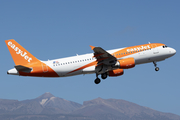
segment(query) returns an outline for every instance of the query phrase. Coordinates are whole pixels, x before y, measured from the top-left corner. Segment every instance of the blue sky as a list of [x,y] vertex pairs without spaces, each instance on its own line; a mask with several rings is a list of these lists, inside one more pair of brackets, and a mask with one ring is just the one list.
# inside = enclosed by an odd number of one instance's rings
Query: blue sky
[[[89,1],[85,0],[55,0],[51,1],[47,0],[35,0],[37,1],[19,0],[15,1],[11,0],[0,0],[0,46],[1,62],[0,77],[0,99],[13,99],[22,100],[35,98],[46,92],[50,92],[55,96],[80,103],[99,97],[106,99],[111,98],[122,99],[163,112],[170,112],[180,115],[180,90],[179,63],[180,59],[178,51],[180,50],[179,45],[180,41],[180,13],[179,0],[153,0],[149,1],[145,0],[133,0],[125,1],[121,0],[101,1],[93,0]],[[88,45],[99,46],[106,50],[135,45],[150,43],[163,43],[171,47],[175,48],[177,52],[175,56],[157,64],[161,71],[155,72],[153,63],[138,65],[134,69],[125,70],[125,75],[118,77],[110,77],[98,85],[94,85],[95,74],[88,75],[84,75],[62,78],[42,78],[15,76],[6,74],[7,70],[13,68],[14,63],[4,41],[8,39],[14,39],[25,48],[40,60],[44,60],[60,58],[93,52]]]

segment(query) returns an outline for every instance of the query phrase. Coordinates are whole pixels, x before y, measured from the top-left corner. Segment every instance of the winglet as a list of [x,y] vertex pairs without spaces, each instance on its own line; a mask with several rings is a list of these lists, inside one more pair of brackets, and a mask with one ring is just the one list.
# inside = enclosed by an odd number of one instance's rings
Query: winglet
[[92,50],[96,47],[90,45],[90,46]]

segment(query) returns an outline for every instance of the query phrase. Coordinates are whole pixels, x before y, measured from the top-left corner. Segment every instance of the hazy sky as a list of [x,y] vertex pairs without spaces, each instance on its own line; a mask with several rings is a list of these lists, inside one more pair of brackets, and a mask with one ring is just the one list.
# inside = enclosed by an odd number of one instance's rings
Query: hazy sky
[[[127,0],[105,0],[101,1],[95,0],[42,0],[35,0],[31,1],[27,0],[0,0],[0,47],[1,54],[0,77],[0,98],[5,99],[13,99],[22,100],[35,98],[46,92],[50,92],[55,96],[80,103],[99,97],[106,99],[111,98],[122,99],[163,112],[170,112],[180,115],[180,77],[179,64],[180,58],[179,54],[180,36],[180,0]],[[125,70],[125,74],[123,76],[115,77],[109,77],[98,85],[94,84],[95,74],[74,76],[73,77],[57,78],[42,78],[7,75],[7,70],[8,70],[14,67],[14,63],[4,41],[8,39],[14,39],[31,53],[39,59],[44,60],[60,58],[93,52],[89,46],[90,45],[101,47],[106,50],[135,45],[150,43],[163,43],[176,49],[176,55],[164,61],[158,63],[160,71],[156,73],[153,63],[138,65],[134,69]]]

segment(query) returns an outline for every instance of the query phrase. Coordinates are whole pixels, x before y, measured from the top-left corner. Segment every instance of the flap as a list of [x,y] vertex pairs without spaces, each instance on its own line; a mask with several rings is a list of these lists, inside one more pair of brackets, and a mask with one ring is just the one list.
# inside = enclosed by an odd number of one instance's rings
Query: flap
[[108,65],[111,65],[115,63],[115,61],[117,61],[116,57],[115,57],[100,47],[89,46],[91,47],[91,48],[94,52],[94,56],[97,60],[99,65],[101,63]]

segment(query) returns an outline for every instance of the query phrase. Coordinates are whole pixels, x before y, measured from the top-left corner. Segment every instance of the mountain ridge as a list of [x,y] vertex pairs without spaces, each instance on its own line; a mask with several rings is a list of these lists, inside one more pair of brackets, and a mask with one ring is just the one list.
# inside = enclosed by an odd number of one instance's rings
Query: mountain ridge
[[[21,120],[18,118],[22,118],[24,119],[28,118],[33,118],[33,120],[38,120],[42,118],[42,120],[46,119],[51,119],[52,117],[56,120],[56,119],[61,118],[64,120],[69,119],[76,120],[74,119],[95,120],[110,120],[112,119],[117,120],[121,119],[132,120],[180,120],[180,116],[170,113],[166,113],[151,109],[152,108],[145,107],[134,103],[119,99],[106,99],[100,98],[100,97],[92,100],[86,101],[84,101],[82,105],[78,103],[71,101],[66,100],[62,98],[56,97],[50,93],[48,92],[47,92],[42,95],[34,99],[26,100],[21,101],[15,100],[0,99],[0,119],[7,119],[10,115],[12,120]],[[15,118],[11,115],[14,115],[18,117],[15,117]]]

